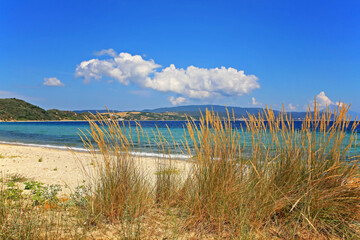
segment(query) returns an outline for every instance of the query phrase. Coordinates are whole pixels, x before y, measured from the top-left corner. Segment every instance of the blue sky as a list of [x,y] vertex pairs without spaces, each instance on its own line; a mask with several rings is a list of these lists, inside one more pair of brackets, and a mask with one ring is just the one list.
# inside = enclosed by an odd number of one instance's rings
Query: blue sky
[[138,1],[122,0],[82,1],[21,1],[5,0],[0,3],[0,97],[18,97],[47,109],[54,108],[74,110],[79,109],[103,109],[105,105],[112,109],[124,110],[141,109],[190,104],[225,104],[233,106],[261,107],[267,104],[279,109],[283,103],[288,110],[302,111],[317,95],[321,105],[334,104],[339,100],[352,104],[352,110],[360,113],[360,99],[358,95],[360,86],[360,1],[274,1],[268,0],[260,1]]

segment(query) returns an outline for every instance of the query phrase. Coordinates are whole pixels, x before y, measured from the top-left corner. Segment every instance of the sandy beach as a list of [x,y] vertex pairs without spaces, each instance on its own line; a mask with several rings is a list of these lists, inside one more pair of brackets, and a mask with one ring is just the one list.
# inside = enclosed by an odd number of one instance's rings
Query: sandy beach
[[[93,169],[92,159],[90,154],[86,152],[73,152],[69,150],[62,150],[39,147],[15,145],[4,144],[0,144],[0,177],[6,177],[15,174],[20,174],[30,180],[37,181],[46,184],[59,184],[62,188],[62,194],[68,193],[77,186],[82,185],[89,180],[84,173],[84,167],[88,170]],[[134,157],[134,158],[142,170],[146,172],[151,182],[155,182],[156,173],[158,164],[168,164],[168,161],[164,159],[152,157]],[[180,171],[187,171],[187,163],[183,161],[172,161],[173,166],[177,168]]]

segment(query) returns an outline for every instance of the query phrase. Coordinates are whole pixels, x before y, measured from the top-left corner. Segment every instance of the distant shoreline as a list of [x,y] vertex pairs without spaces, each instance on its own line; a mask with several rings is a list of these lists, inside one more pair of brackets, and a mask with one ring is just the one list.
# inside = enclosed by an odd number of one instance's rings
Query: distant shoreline
[[[14,122],[89,122],[86,120],[24,120],[20,121],[14,120],[8,121],[0,120],[0,122],[9,122],[7,123]],[[178,122],[188,121],[186,120],[117,120],[121,122],[134,121],[175,121],[173,122],[180,121]],[[246,121],[244,120],[235,120],[238,121]],[[116,121],[115,118],[114,120]],[[199,120],[194,120],[197,121]]]
[[86,120],[12,120],[8,121],[0,120],[0,122],[89,122]]

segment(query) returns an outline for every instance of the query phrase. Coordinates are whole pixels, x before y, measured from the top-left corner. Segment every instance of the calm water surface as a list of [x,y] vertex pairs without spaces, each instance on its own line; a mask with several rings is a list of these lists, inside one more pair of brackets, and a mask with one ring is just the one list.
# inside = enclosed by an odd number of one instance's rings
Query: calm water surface
[[[38,145],[55,148],[64,148],[68,147],[80,150],[83,149],[83,144],[79,136],[80,132],[81,131],[85,132],[90,129],[88,122],[75,121],[73,122],[0,122],[0,142],[31,145]],[[150,144],[146,136],[141,137],[140,144],[135,144],[134,151],[149,152],[155,152],[159,151],[154,135],[158,130],[171,144],[174,139],[176,143],[180,145],[183,140],[184,142],[184,126],[186,125],[186,121],[139,121],[145,134],[150,138]],[[134,127],[136,127],[136,122],[131,121],[126,123],[126,125],[130,124],[132,128],[131,136],[137,140],[137,133]],[[234,127],[240,129],[240,127],[246,128],[244,122],[240,121],[234,122]],[[296,129],[301,129],[301,122],[298,121],[294,123]],[[174,154],[181,154],[181,150],[175,150]],[[244,136],[250,142],[250,136]],[[171,130],[172,136],[170,135],[167,126]],[[352,151],[360,152],[359,148]],[[358,125],[357,132],[360,132],[360,128]],[[127,126],[127,133],[129,134],[129,129]]]

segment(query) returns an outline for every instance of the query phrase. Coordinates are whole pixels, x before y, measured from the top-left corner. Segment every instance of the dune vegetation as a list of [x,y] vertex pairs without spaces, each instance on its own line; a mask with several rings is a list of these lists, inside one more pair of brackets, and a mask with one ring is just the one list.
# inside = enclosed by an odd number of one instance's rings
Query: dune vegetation
[[[157,145],[168,158],[159,160],[155,176],[150,176],[136,162],[136,158],[132,153],[133,144],[139,140],[131,138],[125,123],[106,118],[100,115],[95,116],[98,121],[89,120],[91,129],[88,135],[82,134],[84,145],[91,154],[93,162],[92,170],[84,169],[84,173],[91,180],[88,185],[80,186],[66,199],[56,197],[56,187],[44,186],[38,183],[28,183],[28,193],[22,192],[11,180],[4,184],[0,197],[0,239],[55,239],[59,238],[74,239],[111,238],[128,239],[360,239],[360,196],[359,155],[354,149],[358,146],[356,128],[360,122],[352,122],[347,114],[349,107],[344,104],[333,111],[316,109],[308,114],[300,129],[295,129],[291,117],[284,112],[276,117],[271,109],[265,109],[265,114],[249,115],[244,129],[234,128],[232,122],[234,118],[230,112],[225,120],[209,110],[202,116],[199,124],[189,120],[184,130],[185,138],[181,144],[167,141],[161,134],[154,132]],[[187,171],[180,171],[175,166],[168,149],[179,147],[192,156]],[[140,135],[145,134],[139,126],[130,130]]]

